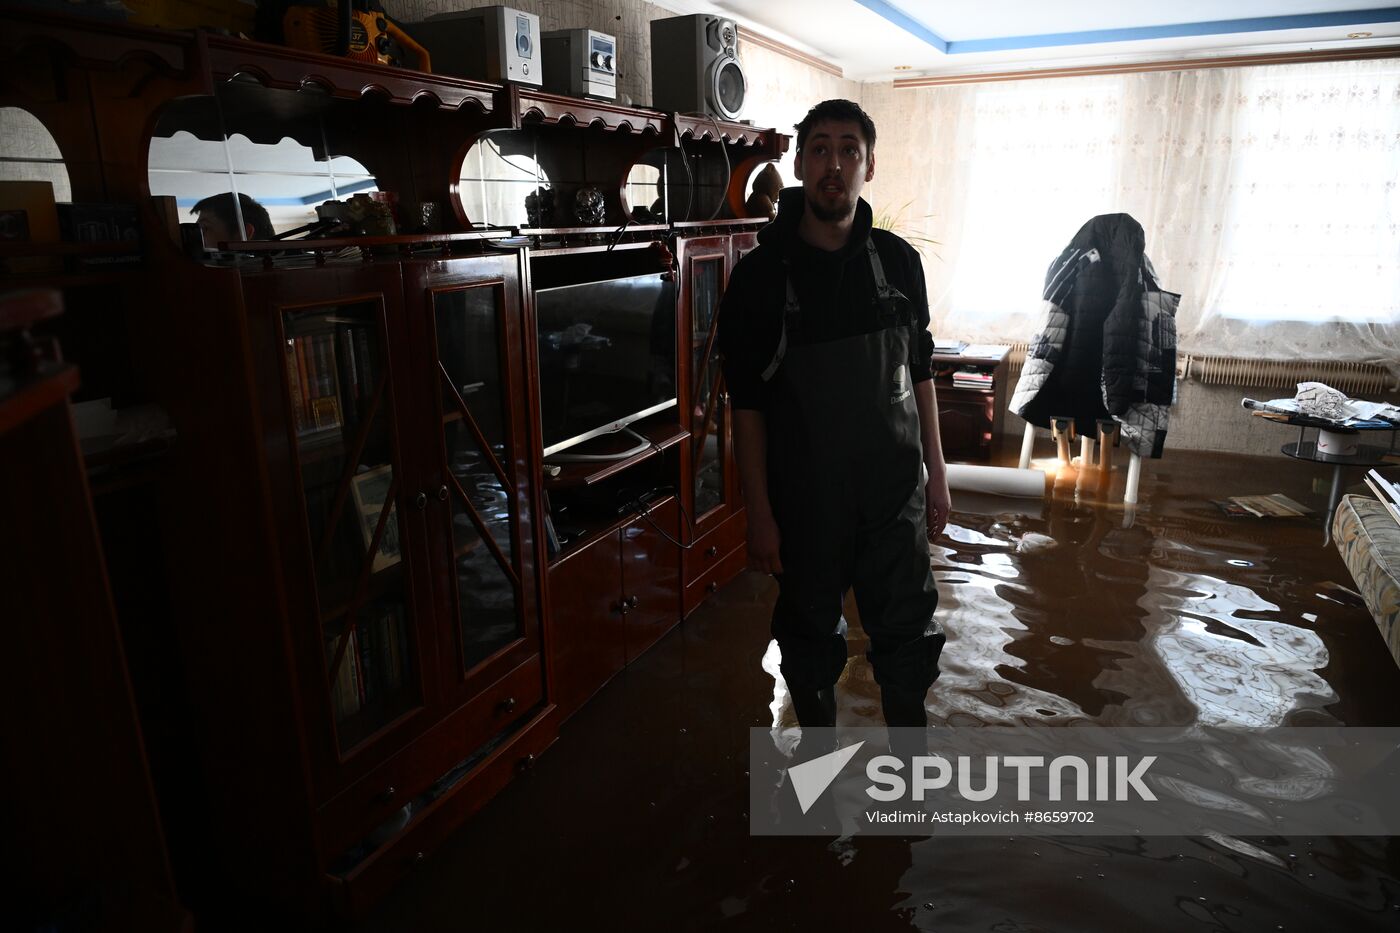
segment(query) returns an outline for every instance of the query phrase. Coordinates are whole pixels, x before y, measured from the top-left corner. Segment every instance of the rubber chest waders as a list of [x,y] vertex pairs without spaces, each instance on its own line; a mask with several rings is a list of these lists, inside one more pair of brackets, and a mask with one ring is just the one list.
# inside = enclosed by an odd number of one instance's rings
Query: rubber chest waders
[[866,253],[874,279],[881,330],[816,344],[792,345],[788,338],[801,332],[801,310],[789,276],[778,351],[762,377],[770,387],[766,416],[769,495],[780,534],[780,590],[771,625],[782,652],[782,675],[791,689],[819,689],[834,685],[847,660],[842,602],[847,589],[854,589],[861,621],[872,643],[868,654],[878,683],[912,692],[926,691],[938,675],[937,662],[946,638],[933,618],[937,600],[925,528],[925,481],[919,420],[908,363],[916,322],[909,299],[888,284],[873,241],[867,241]]

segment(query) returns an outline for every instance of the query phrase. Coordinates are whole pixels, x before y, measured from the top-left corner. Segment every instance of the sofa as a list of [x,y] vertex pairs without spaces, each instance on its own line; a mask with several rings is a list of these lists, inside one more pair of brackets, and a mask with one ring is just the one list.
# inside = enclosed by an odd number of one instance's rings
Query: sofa
[[1332,526],[1332,539],[1346,564],[1393,657],[1400,665],[1400,526],[1380,502],[1366,496],[1348,495],[1343,497],[1336,510]]

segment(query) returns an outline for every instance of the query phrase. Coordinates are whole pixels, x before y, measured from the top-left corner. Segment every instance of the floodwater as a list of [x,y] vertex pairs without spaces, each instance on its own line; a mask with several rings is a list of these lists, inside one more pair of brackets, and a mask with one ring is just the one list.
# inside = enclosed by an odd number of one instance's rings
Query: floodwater
[[[751,838],[747,830],[747,728],[793,722],[766,630],[775,587],[767,577],[747,573],[724,589],[577,713],[542,761],[485,808],[367,918],[362,930],[821,929],[979,931],[1400,931],[1400,840],[1385,838],[1191,837]],[[953,520],[933,556],[941,597],[939,616],[949,636],[928,708],[934,725],[1383,725],[1400,725],[1400,676],[1336,551],[1322,542],[1322,518],[1232,519],[1208,501],[1226,496],[1280,492],[1321,511],[1326,499],[1312,488],[1325,469],[1282,459],[1173,451],[1144,468],[1140,505],[1130,514],[1121,503],[1123,477],[1064,471],[1045,502],[955,495]],[[849,663],[840,683],[839,725],[880,725],[878,702],[859,627],[852,625]]]

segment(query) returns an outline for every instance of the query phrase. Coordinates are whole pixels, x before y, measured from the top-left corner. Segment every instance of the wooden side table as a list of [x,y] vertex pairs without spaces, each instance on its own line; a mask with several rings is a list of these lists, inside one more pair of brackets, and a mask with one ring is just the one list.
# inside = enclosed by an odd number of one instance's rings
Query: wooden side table
[[[1006,350],[998,356],[967,355],[935,351],[932,356],[938,409],[940,434],[946,458],[985,461],[990,460],[996,437],[1001,433],[1010,379]],[[964,368],[974,369],[988,381],[981,385],[955,385],[953,373]]]

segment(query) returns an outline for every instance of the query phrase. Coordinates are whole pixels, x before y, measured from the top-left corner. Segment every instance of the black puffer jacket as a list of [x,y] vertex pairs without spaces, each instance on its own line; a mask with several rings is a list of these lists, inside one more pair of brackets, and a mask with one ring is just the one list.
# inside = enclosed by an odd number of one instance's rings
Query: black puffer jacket
[[[1067,319],[1062,332],[1047,327],[1037,337],[1030,350],[1026,370],[1012,406],[1029,422],[1046,427],[1053,416],[1073,416],[1077,431],[1093,436],[1097,420],[1125,413],[1133,402],[1143,400],[1141,391],[1135,392],[1132,384],[1139,367],[1138,329],[1142,315],[1142,269],[1144,261],[1145,234],[1140,224],[1128,214],[1097,215],[1085,224],[1047,271],[1044,299],[1062,310]],[[1036,385],[1025,385],[1032,373],[1040,375]]]

